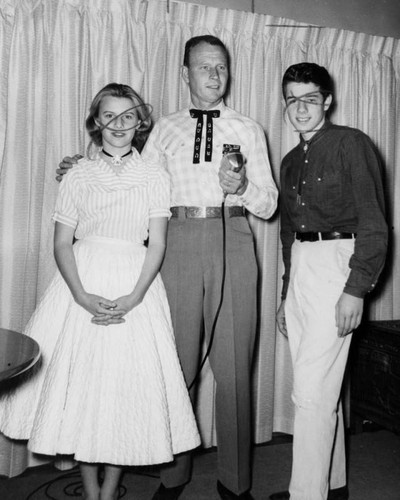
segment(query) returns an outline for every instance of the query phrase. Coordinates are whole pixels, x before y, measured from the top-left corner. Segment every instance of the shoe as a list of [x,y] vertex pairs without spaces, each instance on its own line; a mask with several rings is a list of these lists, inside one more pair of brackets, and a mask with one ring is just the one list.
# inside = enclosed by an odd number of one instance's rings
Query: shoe
[[254,497],[249,493],[251,492],[247,491],[238,495],[234,493],[223,485],[219,480],[217,483],[217,490],[222,500],[233,500],[237,499],[242,500],[254,500]]
[[[349,491],[347,485],[339,488],[334,489],[330,489],[328,493],[328,500],[349,500]],[[282,492],[275,493],[269,496],[270,500],[290,500],[290,495],[288,491],[284,491]]]
[[328,496],[328,500],[348,500],[349,498],[349,491],[347,485],[342,487],[329,490]]
[[271,494],[269,497],[270,500],[286,500],[290,499],[290,496],[289,491],[281,491],[283,492],[279,492]]
[[185,487],[185,484],[174,487],[167,488],[161,483],[159,487],[152,498],[152,500],[175,500],[179,498]]

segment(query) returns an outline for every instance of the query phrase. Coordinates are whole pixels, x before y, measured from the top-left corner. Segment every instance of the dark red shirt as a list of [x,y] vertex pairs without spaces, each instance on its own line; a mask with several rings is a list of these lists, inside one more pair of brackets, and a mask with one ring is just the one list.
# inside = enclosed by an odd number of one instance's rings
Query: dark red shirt
[[281,236],[285,269],[283,280],[282,298],[286,297],[290,274],[291,247],[294,240],[294,232],[329,232],[334,231],[356,233],[355,249],[349,263],[351,271],[343,292],[358,297],[362,297],[373,288],[383,267],[386,254],[388,233],[385,217],[384,198],[380,157],[370,138],[359,130],[343,126],[338,126],[326,121],[322,128],[307,142],[301,137],[300,143],[286,155],[282,162],[280,175],[281,189]]

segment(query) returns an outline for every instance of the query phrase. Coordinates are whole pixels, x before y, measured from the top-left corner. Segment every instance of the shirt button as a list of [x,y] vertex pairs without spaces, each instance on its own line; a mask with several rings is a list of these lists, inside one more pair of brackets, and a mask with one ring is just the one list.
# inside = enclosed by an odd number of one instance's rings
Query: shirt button
[[305,225],[301,225],[301,228],[304,229],[305,227]]
[[308,160],[305,160],[305,163],[308,163]]
[[306,181],[302,181],[303,186],[305,183],[306,185]]
[[296,187],[294,186],[292,186],[292,189],[296,189]]
[[300,204],[303,206],[305,206],[305,203],[303,202]]
[[317,180],[320,182],[322,181],[320,180],[322,180],[319,176]]

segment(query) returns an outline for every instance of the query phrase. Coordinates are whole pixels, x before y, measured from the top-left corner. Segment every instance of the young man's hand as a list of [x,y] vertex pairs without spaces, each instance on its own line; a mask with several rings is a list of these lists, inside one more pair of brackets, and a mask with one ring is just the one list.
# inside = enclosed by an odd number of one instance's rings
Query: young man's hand
[[338,329],[338,337],[343,337],[347,335],[357,328],[361,322],[363,311],[363,306],[364,300],[346,293],[342,293],[336,305],[335,311],[336,325]]
[[64,174],[68,172],[68,170],[74,166],[83,156],[79,154],[77,154],[72,157],[66,156],[68,157],[64,157],[62,161],[60,162],[59,167],[56,171],[57,174],[56,179],[59,183],[62,179]]

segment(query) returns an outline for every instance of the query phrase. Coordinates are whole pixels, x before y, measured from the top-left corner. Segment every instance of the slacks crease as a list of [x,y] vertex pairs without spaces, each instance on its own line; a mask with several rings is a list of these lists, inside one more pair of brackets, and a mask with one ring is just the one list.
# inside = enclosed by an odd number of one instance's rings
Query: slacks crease
[[[211,368],[216,381],[216,401],[215,414],[218,454],[218,479],[237,495],[251,487],[251,382],[250,378],[256,327],[256,294],[257,268],[252,234],[246,217],[226,217],[226,277],[223,302],[215,331],[215,335],[209,359]],[[169,224],[167,249],[161,272],[167,292],[179,356],[187,384],[191,383],[198,369],[201,352],[203,331],[208,343],[221,292],[222,270],[222,220],[218,218],[212,219],[187,219],[183,218],[172,218]],[[176,457],[174,462],[161,469],[161,481],[165,486],[170,487],[189,482],[191,474],[191,456],[189,452]],[[196,390],[195,386],[191,391],[192,402],[195,400]]]

